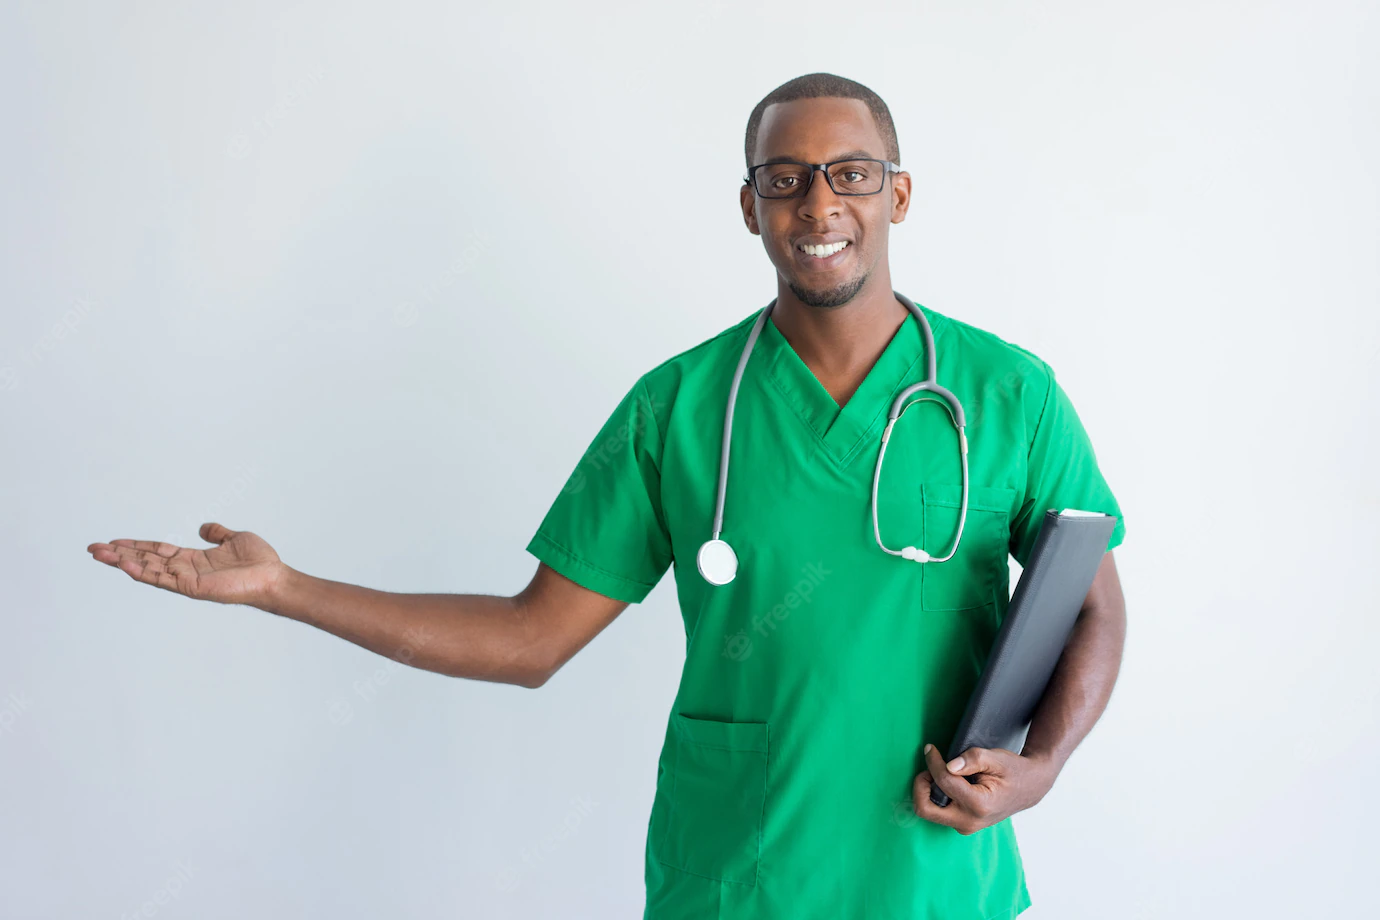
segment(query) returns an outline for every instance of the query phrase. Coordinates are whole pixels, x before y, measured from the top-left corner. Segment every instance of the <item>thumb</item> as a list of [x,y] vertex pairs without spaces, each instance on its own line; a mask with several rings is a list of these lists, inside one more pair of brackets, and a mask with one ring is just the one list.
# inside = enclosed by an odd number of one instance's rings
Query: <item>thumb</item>
[[218,523],[212,522],[202,523],[198,533],[202,539],[210,543],[220,544],[225,540],[236,535],[237,532],[231,530]]
[[999,772],[999,766],[989,754],[989,749],[973,747],[966,750],[947,764],[949,772],[956,775],[972,775],[978,773]]

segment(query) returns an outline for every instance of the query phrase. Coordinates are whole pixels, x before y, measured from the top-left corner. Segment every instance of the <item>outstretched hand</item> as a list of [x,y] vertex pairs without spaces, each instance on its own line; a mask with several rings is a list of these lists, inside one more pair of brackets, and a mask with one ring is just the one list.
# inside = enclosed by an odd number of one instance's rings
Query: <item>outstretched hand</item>
[[256,605],[266,600],[287,569],[271,546],[251,531],[232,531],[218,523],[204,523],[198,532],[202,539],[218,545],[205,549],[184,548],[165,542],[118,539],[108,543],[93,543],[86,548],[96,560],[120,569],[135,580],[194,598],[225,603]]
[[[1039,802],[1051,788],[1058,770],[1047,759],[1025,756],[1000,748],[969,748],[948,764],[944,762],[937,747],[926,744],[925,755],[928,768],[915,778],[913,788],[915,813],[921,818],[954,828],[962,835],[973,834]],[[948,806],[937,806],[930,799],[931,784],[936,784],[952,799]]]

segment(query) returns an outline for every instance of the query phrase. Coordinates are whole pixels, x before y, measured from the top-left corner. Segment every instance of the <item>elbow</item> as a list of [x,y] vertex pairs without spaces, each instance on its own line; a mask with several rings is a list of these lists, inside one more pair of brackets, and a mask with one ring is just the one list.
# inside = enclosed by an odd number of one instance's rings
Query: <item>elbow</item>
[[561,662],[553,662],[547,658],[534,655],[528,655],[521,658],[507,676],[507,681],[515,685],[530,689],[540,689],[560,667]]
[[537,667],[509,665],[503,668],[483,670],[459,669],[436,669],[441,673],[456,679],[467,680],[474,680],[513,685],[529,689],[538,689],[546,683],[552,672]]
[[538,661],[523,659],[511,659],[504,661],[496,662],[487,667],[454,669],[447,669],[442,672],[455,678],[506,684],[531,689],[537,689],[543,686],[555,671]]
[[550,634],[531,619],[529,604],[524,593],[513,598],[519,632],[513,650],[507,682],[529,689],[539,689],[555,674],[569,657],[553,644]]
[[571,650],[559,650],[545,656],[533,655],[525,661],[514,682],[529,689],[538,689],[560,670],[573,655]]
[[532,689],[542,687],[555,671],[546,660],[520,653],[462,662],[446,662],[430,669],[453,678],[507,684]]
[[538,689],[543,686],[554,672],[546,669],[527,668],[514,675],[509,682],[528,689]]

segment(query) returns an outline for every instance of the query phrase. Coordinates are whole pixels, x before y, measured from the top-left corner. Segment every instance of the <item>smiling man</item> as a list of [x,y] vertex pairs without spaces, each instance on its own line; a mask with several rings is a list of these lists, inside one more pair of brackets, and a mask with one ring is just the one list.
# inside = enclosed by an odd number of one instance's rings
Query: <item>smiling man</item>
[[[1013,917],[1031,904],[1010,815],[1038,803],[1105,707],[1119,668],[1126,617],[1111,551],[1125,536],[1120,520],[1022,751],[971,749],[946,765],[942,759],[1009,603],[1008,557],[1027,563],[1045,509],[1075,508],[1121,515],[1075,410],[1045,361],[994,335],[917,304],[932,330],[934,355],[927,355],[919,320],[890,280],[889,228],[906,217],[911,191],[887,105],[866,87],[832,74],[810,74],[784,84],[758,103],[748,122],[741,207],[746,228],[761,238],[778,283],[773,303],[643,374],[614,409],[526,547],[540,562],[532,582],[516,596],[394,594],[317,579],[290,568],[257,535],[204,524],[207,551],[128,539],[90,545],[93,556],[144,582],[195,597],[252,605],[311,624],[385,655],[407,647],[408,664],[457,676],[539,687],[630,604],[642,601],[672,565],[687,642],[679,690],[668,716],[646,842],[646,920],[677,918],[983,920]],[[873,516],[874,471],[891,401],[926,375],[932,360],[941,383],[966,407],[969,495],[963,511],[960,438],[946,401],[921,393],[890,432]],[[729,396],[731,463],[719,494]],[[699,551],[712,536],[733,549],[711,559]],[[932,782],[953,798],[944,809],[929,802]],[[904,556],[883,546],[918,547]]]

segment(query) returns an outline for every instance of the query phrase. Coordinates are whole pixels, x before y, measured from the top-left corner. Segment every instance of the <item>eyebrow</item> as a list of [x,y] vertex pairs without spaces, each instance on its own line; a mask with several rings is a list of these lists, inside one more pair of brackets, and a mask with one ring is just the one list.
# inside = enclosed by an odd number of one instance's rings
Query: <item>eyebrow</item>
[[[827,162],[859,158],[876,159],[884,159],[864,150],[856,149],[847,151],[832,157]],[[783,155],[779,155],[765,160],[762,165],[768,165],[782,163],[799,163],[804,161],[798,158]]]

